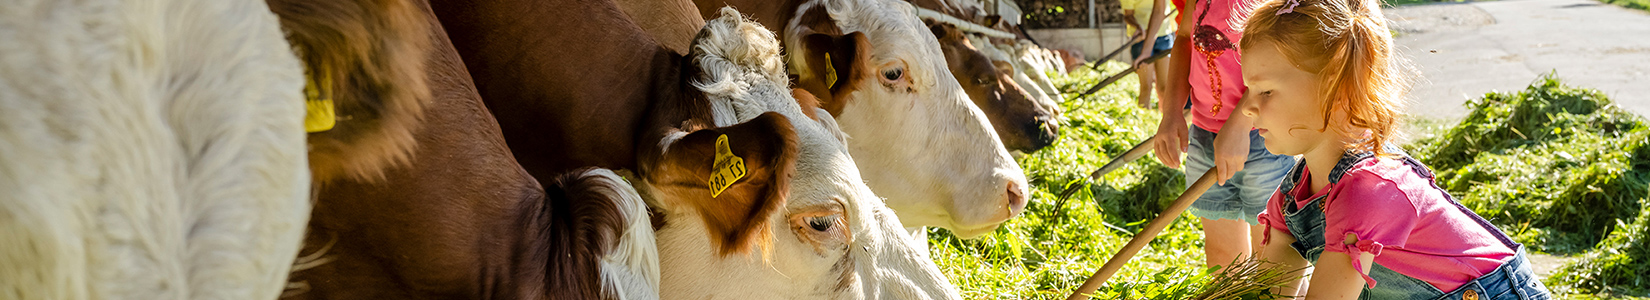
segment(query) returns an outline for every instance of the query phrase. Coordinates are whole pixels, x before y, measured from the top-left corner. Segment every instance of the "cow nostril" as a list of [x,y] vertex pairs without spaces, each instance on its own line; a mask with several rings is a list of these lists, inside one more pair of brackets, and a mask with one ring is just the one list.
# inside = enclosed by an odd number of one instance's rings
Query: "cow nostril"
[[1008,210],[1008,217],[1011,218],[1021,213],[1027,205],[1028,200],[1025,194],[1025,189],[1020,182],[1011,181],[1006,184],[1006,202]]

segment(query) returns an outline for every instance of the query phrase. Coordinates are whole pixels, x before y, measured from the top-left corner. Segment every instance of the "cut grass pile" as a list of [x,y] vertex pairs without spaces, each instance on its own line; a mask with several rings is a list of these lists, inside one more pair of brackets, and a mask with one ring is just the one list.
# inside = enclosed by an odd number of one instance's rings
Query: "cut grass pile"
[[1565,267],[1546,282],[1555,292],[1576,297],[1599,296],[1650,296],[1650,247],[1646,233],[1647,196],[1650,192],[1650,129],[1643,118],[1617,107],[1600,91],[1567,86],[1551,74],[1539,78],[1522,92],[1491,93],[1467,103],[1472,112],[1459,123],[1405,147],[1438,173],[1437,183],[1471,209],[1490,220],[1532,250],[1563,255],[1586,253],[1579,261]]
[[[1620,110],[1598,91],[1566,87],[1553,77],[1543,77],[1523,92],[1493,93],[1471,103],[1472,114],[1459,124],[1447,125],[1405,147],[1439,173],[1439,183],[1468,206],[1538,252],[1585,254],[1546,282],[1563,298],[1649,296],[1650,271],[1650,209],[1644,209],[1650,170],[1650,129],[1641,118]],[[930,229],[931,256],[946,276],[959,286],[965,299],[1063,299],[1114,254],[1144,225],[1185,189],[1185,178],[1179,170],[1165,167],[1149,156],[1106,175],[1062,204],[1056,204],[1057,193],[1072,184],[1083,184],[1087,174],[1154,133],[1158,119],[1156,111],[1134,107],[1135,83],[1131,76],[1088,97],[1066,100],[1063,134],[1054,146],[1018,159],[1032,185],[1032,198],[1025,213],[977,240],[960,240],[941,229]],[[1219,287],[1204,267],[1200,229],[1191,215],[1184,214],[1097,292],[1096,299],[1180,299]],[[1126,66],[1108,62],[1099,73],[1082,69],[1054,79],[1063,90],[1082,90]]]
[[1576,254],[1592,248],[1622,221],[1631,221],[1639,212],[1650,186],[1650,134],[1642,118],[1612,105],[1609,99],[1596,90],[1568,87],[1552,76],[1544,76],[1523,91],[1512,93],[1491,93],[1468,103],[1472,110],[1459,124],[1409,145],[1414,155],[1438,172],[1438,183],[1468,207],[1499,224],[1516,239],[1539,251],[1560,254]]

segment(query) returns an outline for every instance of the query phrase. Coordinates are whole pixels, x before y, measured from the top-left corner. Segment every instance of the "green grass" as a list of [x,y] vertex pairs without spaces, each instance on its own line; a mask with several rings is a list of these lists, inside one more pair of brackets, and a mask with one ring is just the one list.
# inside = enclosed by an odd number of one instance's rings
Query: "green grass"
[[1650,0],[1600,0],[1600,2],[1622,6],[1627,8],[1648,11],[1650,11]]
[[[1648,297],[1645,272],[1650,266],[1646,189],[1650,174],[1650,132],[1642,118],[1623,112],[1597,91],[1565,86],[1553,77],[1544,77],[1523,92],[1489,94],[1469,104],[1473,112],[1460,123],[1422,119],[1408,148],[1440,173],[1440,183],[1466,204],[1532,248],[1543,252],[1583,256],[1546,282],[1565,300],[1631,296]],[[959,240],[942,229],[930,229],[931,255],[942,271],[960,288],[965,299],[1063,299],[1127,242],[1129,238],[1185,189],[1181,171],[1165,167],[1149,156],[1107,175],[1062,204],[1056,202],[1057,193],[1069,185],[1082,183],[1087,174],[1153,133],[1159,117],[1156,112],[1135,107],[1135,81],[1131,76],[1086,98],[1066,99],[1063,134],[1054,146],[1018,159],[1032,185],[1032,199],[1025,213],[977,240]],[[1180,299],[1204,286],[1211,276],[1204,268],[1201,229],[1188,213],[1164,231],[1101,289],[1095,299]],[[1082,90],[1125,67],[1114,61],[1097,72],[1080,69],[1067,76],[1051,76],[1063,90]]]
[[[1184,178],[1179,170],[1167,168],[1149,157],[1123,167],[1075,195],[1057,211],[1055,197],[1069,184],[1081,184],[1089,172],[1153,134],[1159,117],[1155,112],[1135,107],[1135,82],[1130,77],[1083,99],[1069,99],[1063,103],[1065,120],[1060,139],[1054,146],[1019,159],[1032,186],[1032,200],[1024,214],[1003,224],[1002,228],[976,240],[959,240],[940,228],[930,230],[931,254],[944,273],[961,287],[965,299],[1063,299],[1087,278],[1151,218],[1184,190]],[[1098,299],[1181,299],[1175,295],[1194,288],[1204,275],[1201,231],[1188,214],[1173,224],[1114,277],[1107,288],[1100,289]],[[1121,71],[1125,66],[1115,62],[1103,66],[1101,73],[1082,69],[1069,76],[1055,76],[1056,85],[1066,91],[1086,89],[1107,75]]]

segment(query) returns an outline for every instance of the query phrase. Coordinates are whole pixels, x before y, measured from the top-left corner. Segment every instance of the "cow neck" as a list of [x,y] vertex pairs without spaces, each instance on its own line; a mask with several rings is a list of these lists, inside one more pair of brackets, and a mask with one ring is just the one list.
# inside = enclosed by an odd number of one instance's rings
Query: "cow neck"
[[690,62],[689,58],[666,51],[661,51],[655,58],[655,64],[660,72],[654,74],[650,107],[646,115],[647,121],[636,140],[637,150],[638,176],[645,178],[652,168],[663,155],[664,148],[663,139],[677,132],[691,132],[715,127],[711,105],[704,93],[693,86],[690,82],[700,74],[700,70]]

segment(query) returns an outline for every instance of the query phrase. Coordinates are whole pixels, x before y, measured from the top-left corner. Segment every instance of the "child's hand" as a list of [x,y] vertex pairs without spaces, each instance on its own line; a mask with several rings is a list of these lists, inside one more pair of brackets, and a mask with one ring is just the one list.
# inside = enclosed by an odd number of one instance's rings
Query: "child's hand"
[[1172,116],[1166,115],[1163,117],[1158,130],[1153,139],[1154,148],[1157,158],[1165,165],[1171,168],[1180,168],[1180,157],[1186,150],[1189,144],[1188,129],[1185,119],[1176,114]]
[[1243,122],[1244,120],[1229,120],[1223,126],[1213,142],[1214,152],[1214,163],[1218,171],[1216,179],[1217,184],[1225,185],[1226,181],[1235,176],[1236,172],[1241,171],[1246,163],[1251,141],[1249,134],[1251,122]]

